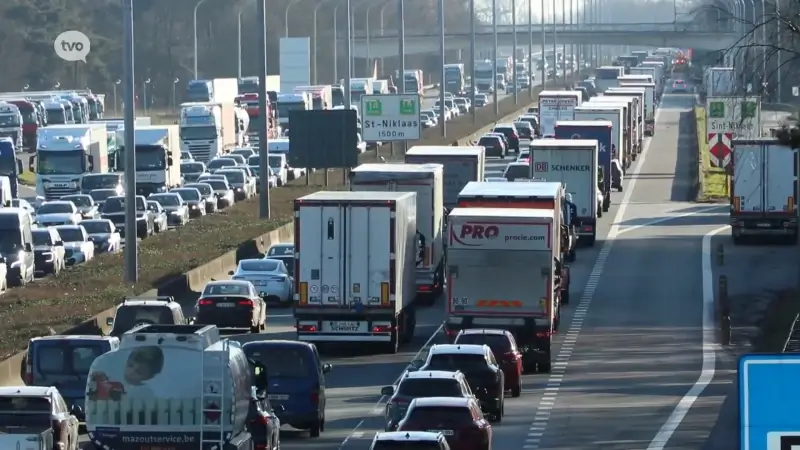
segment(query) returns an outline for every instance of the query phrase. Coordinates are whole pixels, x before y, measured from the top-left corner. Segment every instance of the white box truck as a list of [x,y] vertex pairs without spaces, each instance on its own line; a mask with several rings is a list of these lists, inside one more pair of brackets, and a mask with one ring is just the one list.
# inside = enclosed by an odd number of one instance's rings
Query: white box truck
[[485,148],[480,146],[470,147],[434,146],[414,146],[405,153],[405,163],[417,164],[434,163],[442,164],[444,168],[444,187],[443,196],[444,206],[449,209],[456,206],[459,192],[469,181],[483,181],[485,172]]
[[643,119],[644,111],[644,98],[643,93],[639,96],[634,94],[626,93],[621,94],[609,88],[602,96],[593,98],[592,102],[597,104],[616,103],[621,102],[626,105],[630,113],[630,122],[631,138],[630,136],[632,154],[637,156],[641,153],[644,135],[644,123]]
[[645,89],[645,125],[644,132],[645,136],[654,136],[655,130],[656,97],[656,87],[655,83],[629,82],[621,82],[621,85],[619,89],[630,88],[640,88]]
[[416,204],[417,230],[423,242],[423,254],[416,262],[416,292],[418,300],[431,305],[442,294],[445,274],[443,240],[444,213],[443,198],[443,164],[427,163],[429,164],[363,164],[350,171],[350,185],[352,191],[379,191],[412,192],[416,193]]
[[574,109],[582,104],[582,93],[579,91],[542,91],[539,95],[538,99],[540,134],[543,136],[552,136],[555,132],[555,123],[560,120],[574,120]]
[[644,137],[649,135],[646,131],[647,125],[647,92],[646,88],[640,87],[638,88],[624,87],[608,89],[604,95],[607,97],[620,97],[633,96],[636,109],[639,111],[638,114],[636,126],[637,136],[639,140],[638,148],[639,152],[643,151],[643,141]]
[[551,210],[508,208],[456,208],[451,212],[448,251],[449,272],[445,328],[449,337],[463,329],[478,328],[494,328],[507,329],[513,333],[523,355],[523,371],[527,373],[537,370],[546,373],[550,371],[551,357],[551,339],[560,319],[561,298],[556,280],[560,272],[554,250],[558,248],[560,217]]
[[135,129],[135,148],[137,167],[135,168],[136,174],[136,194],[147,196],[154,193],[165,192],[181,185],[180,162],[181,153],[179,131],[179,125],[155,125],[157,126],[140,127]]
[[634,119],[635,113],[633,107],[631,98],[626,99],[614,98],[608,98],[602,101],[593,101],[587,102],[587,105],[591,105],[599,108],[608,107],[614,108],[622,106],[624,119],[623,145],[624,153],[629,160],[625,164],[629,166],[631,162],[636,161],[638,154],[636,150],[637,135],[634,129],[635,127]]
[[798,232],[797,221],[798,157],[797,151],[780,144],[777,140],[770,138],[733,141],[733,177],[730,195],[731,201],[730,219],[732,236],[735,244],[743,243],[748,237],[782,237],[788,245],[796,242]]
[[417,236],[416,194],[409,192],[333,192],[321,191],[295,200],[295,256],[297,260],[294,315],[297,329],[297,340],[316,343],[379,343],[389,352],[396,353],[400,343],[407,343],[413,338],[416,320],[413,302],[415,295],[415,272],[420,240]]
[[[624,110],[622,105],[617,106],[611,105],[599,105],[587,103],[576,109],[575,113],[577,121],[602,120],[606,120],[612,123],[613,132],[612,136],[611,153],[611,159],[620,161],[622,169],[624,174],[630,165],[630,156],[626,153],[624,144],[625,140]],[[622,178],[619,181],[619,189],[622,190]]]
[[580,241],[585,241],[588,246],[594,245],[597,231],[596,224],[597,218],[602,217],[602,196],[598,195],[598,141],[582,139],[566,140],[542,139],[532,141],[530,148],[530,161],[533,171],[534,177],[553,182],[560,182],[565,185],[566,192],[570,194],[576,209],[576,217],[573,221],[577,228]]

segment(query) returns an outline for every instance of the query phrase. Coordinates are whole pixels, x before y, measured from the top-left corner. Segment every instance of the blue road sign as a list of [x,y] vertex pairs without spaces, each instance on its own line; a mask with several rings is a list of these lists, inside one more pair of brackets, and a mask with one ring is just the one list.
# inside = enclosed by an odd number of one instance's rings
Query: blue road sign
[[800,449],[800,414],[796,411],[800,405],[800,354],[756,354],[740,357],[738,369],[740,436],[741,450],[793,450]]

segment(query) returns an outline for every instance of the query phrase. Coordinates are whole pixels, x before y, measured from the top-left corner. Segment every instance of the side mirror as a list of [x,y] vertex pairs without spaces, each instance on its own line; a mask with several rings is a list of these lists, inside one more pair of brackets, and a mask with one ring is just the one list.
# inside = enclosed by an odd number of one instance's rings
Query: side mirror
[[23,248],[25,252],[31,252],[33,251],[32,244],[30,243],[25,243]]
[[254,362],[254,371],[255,375],[254,384],[257,390],[260,391],[266,390],[268,386],[268,379],[266,367],[262,363]]
[[173,158],[168,156],[167,161],[168,166],[172,166],[174,162]]
[[18,159],[16,160],[18,172],[20,173],[24,173],[24,170],[23,165],[21,160]]
[[88,161],[87,168],[90,172],[93,172],[94,167],[93,164],[94,159],[92,155],[88,155],[87,160]]
[[112,317],[108,317],[106,320],[106,325],[109,326],[113,326],[114,322],[114,318]]
[[322,367],[322,369],[323,373],[327,373],[331,372],[332,368],[332,365],[328,363],[324,363]]
[[76,405],[71,405],[70,408],[70,414],[77,416],[83,415],[82,414],[83,410],[82,409],[80,406]]
[[229,270],[228,275],[232,276],[234,275],[234,271],[230,271]]
[[394,393],[394,387],[392,386],[386,386],[381,389],[381,395],[384,396],[392,396]]
[[58,239],[55,243],[55,246],[63,246],[63,241],[59,240]]

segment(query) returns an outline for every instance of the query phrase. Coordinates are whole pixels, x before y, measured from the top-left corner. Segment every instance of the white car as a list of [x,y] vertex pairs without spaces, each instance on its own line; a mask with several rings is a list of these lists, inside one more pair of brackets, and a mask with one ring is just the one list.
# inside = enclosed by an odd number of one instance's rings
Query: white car
[[113,253],[117,252],[121,250],[121,239],[120,235],[112,221],[107,219],[90,219],[82,221],[80,226],[87,232],[89,239],[93,244],[96,252],[100,253],[104,252]]
[[75,204],[70,201],[50,201],[42,204],[36,212],[35,218],[38,224],[45,226],[68,225],[74,225],[80,223],[82,217]]
[[83,227],[79,225],[60,225],[55,227],[59,234],[64,244],[65,254],[65,261],[67,266],[75,265],[90,261],[94,256],[95,247],[93,242],[89,240],[89,235]]
[[291,304],[293,297],[293,286],[294,280],[290,275],[283,261],[275,259],[268,259],[245,259],[240,261],[236,270],[228,273],[233,280],[247,281],[251,282],[261,297],[268,303],[274,302],[283,305],[287,305]]

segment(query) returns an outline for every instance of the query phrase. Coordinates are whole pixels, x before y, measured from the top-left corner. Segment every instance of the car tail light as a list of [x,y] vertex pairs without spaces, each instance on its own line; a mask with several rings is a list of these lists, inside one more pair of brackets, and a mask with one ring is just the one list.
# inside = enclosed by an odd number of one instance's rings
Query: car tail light
[[254,448],[256,449],[254,450],[266,450],[266,444],[255,444]]
[[204,306],[208,306],[213,305],[213,301],[208,299],[199,299],[197,303],[199,305]]
[[269,417],[259,415],[257,418],[252,421],[252,423],[263,425],[269,425],[270,421]]
[[551,337],[552,333],[549,331],[540,331],[542,332],[537,332],[536,335],[537,338],[547,338]]
[[317,326],[313,325],[300,325],[296,327],[299,332],[316,332],[318,331]]
[[390,325],[377,325],[379,326],[374,326],[372,330],[373,333],[388,333],[392,331],[393,329],[394,328]]
[[517,362],[518,360],[518,355],[514,352],[507,352],[503,354],[503,360],[509,362]]
[[252,308],[254,305],[253,301],[251,300],[241,300],[237,302],[238,304],[238,305]]

